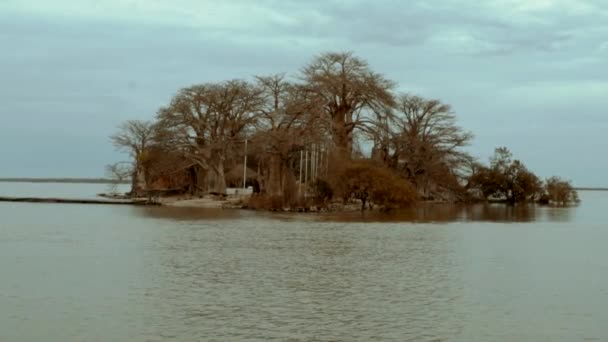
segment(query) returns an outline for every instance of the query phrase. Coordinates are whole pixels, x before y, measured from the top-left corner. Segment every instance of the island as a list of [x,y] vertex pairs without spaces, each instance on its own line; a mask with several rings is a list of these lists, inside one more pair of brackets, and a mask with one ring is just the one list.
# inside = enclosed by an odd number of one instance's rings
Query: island
[[577,192],[568,181],[556,176],[543,180],[530,170],[505,147],[498,147],[488,163],[481,162],[466,152],[466,147],[473,141],[473,134],[458,125],[456,115],[449,104],[397,90],[397,84],[371,68],[366,61],[349,52],[329,52],[317,56],[291,77],[286,74],[258,76],[251,80],[230,80],[197,84],[177,90],[171,101],[157,111],[152,120],[127,120],[111,138],[114,145],[128,155],[130,159],[106,166],[107,175],[118,182],[131,181],[131,190],[126,196],[175,205],[180,202],[216,205],[232,198],[231,206],[270,210],[341,210],[354,207],[358,210],[388,210],[411,206],[421,201],[455,202],[500,201],[508,204],[531,203],[569,205],[579,203]]

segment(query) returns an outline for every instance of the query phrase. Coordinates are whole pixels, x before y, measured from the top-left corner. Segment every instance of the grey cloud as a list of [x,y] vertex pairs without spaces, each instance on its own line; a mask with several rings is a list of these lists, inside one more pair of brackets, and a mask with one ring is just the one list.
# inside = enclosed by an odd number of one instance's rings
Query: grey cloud
[[[446,47],[446,52],[465,53],[482,56],[491,55],[506,55],[528,51],[553,52],[578,47],[600,46],[608,29],[608,16],[601,3],[586,2],[597,10],[584,14],[572,14],[560,9],[546,10],[519,21],[510,20],[509,16],[477,1],[448,1],[429,5],[427,1],[416,0],[407,2],[399,1],[384,1],[368,2],[358,1],[340,2],[336,1],[305,3],[267,1],[262,4],[280,12],[284,15],[301,18],[290,25],[275,23],[260,29],[264,33],[271,33],[276,36],[287,35],[294,37],[315,37],[335,41],[345,41],[354,44],[365,44],[393,46],[399,47],[418,46],[455,31],[468,35],[480,44],[479,49],[455,50]],[[235,34],[251,35],[252,31],[242,32],[231,32]]]
[[[103,171],[103,165],[121,158],[108,143],[107,137],[123,119],[150,118],[181,87],[201,82],[279,72],[294,73],[314,55],[327,50],[351,50],[369,61],[373,68],[398,82],[401,90],[440,99],[452,105],[462,125],[472,130],[478,136],[470,150],[483,159],[497,146],[506,145],[543,175],[558,173],[587,185],[606,185],[602,171],[590,176],[579,169],[593,161],[575,150],[608,149],[604,133],[608,126],[605,109],[608,105],[603,88],[608,80],[608,70],[605,66],[608,25],[605,2],[593,2],[597,10],[592,13],[571,13],[559,8],[512,19],[476,1],[395,1],[361,2],[315,1],[304,2],[266,0],[258,3],[287,19],[259,18],[262,24],[249,28],[227,27],[216,29],[190,23],[161,24],[81,18],[62,18],[40,15],[0,15],[0,72],[2,79],[0,86],[0,156],[5,160],[0,176],[60,174],[65,169],[64,175],[99,176]],[[24,162],[30,154],[42,154],[40,163]],[[608,163],[600,161],[595,164],[600,170],[608,169]],[[25,142],[14,148],[13,140],[20,138]],[[562,162],[566,150],[570,163]]]

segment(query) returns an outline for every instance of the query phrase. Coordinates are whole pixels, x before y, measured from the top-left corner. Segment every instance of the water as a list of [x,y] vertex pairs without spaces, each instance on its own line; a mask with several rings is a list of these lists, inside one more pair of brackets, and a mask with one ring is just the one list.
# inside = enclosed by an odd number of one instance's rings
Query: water
[[109,193],[115,190],[119,192],[127,192],[131,186],[126,184],[110,185],[111,184],[79,183],[31,183],[9,182],[0,182],[0,196],[15,197],[45,197],[75,199],[93,199],[98,198],[96,194],[105,193]]
[[455,207],[423,208],[392,215],[273,215],[255,212],[83,205],[0,203],[0,341],[438,341],[608,341],[608,249],[604,248],[608,237],[608,193],[585,192],[581,207],[568,209],[548,208],[507,209],[499,206],[464,208]]

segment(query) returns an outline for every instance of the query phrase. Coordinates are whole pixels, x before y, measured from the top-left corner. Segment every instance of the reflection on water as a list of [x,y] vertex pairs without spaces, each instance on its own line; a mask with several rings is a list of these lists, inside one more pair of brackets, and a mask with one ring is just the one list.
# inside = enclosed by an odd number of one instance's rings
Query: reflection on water
[[135,215],[152,218],[167,219],[178,221],[209,220],[222,220],[241,219],[251,217],[255,217],[260,214],[252,211],[209,208],[176,207],[148,206],[137,206],[135,207],[131,207],[131,209]]
[[343,221],[355,221],[362,220],[367,221],[390,222],[420,222],[424,223],[433,222],[476,221],[505,222],[527,222],[539,220],[543,220],[544,208],[540,208],[533,205],[527,205],[509,206],[497,204],[460,205],[442,204],[422,204],[413,208],[389,212],[390,213],[346,213],[332,214],[325,216],[329,219]]
[[[603,208],[608,205],[608,200],[605,192],[582,192],[581,197],[583,201],[582,207],[560,208],[532,205],[507,206],[499,204],[454,205],[446,204],[421,204],[411,209],[394,211],[388,213],[370,212],[323,213],[317,214],[271,213],[227,210],[189,208],[176,208],[156,207],[134,208],[133,212],[137,215],[183,221],[203,219],[246,219],[256,217],[263,217],[285,221],[306,220],[348,222],[409,222],[432,223],[461,222],[475,221],[520,223],[529,222],[566,222],[600,216],[604,214]],[[25,196],[79,198],[95,198],[98,193],[108,192],[108,185],[102,184],[42,183],[22,183],[0,182],[0,196]],[[119,191],[127,191],[128,185],[119,185]]]
[[0,341],[447,341],[607,341],[608,268],[606,194],[584,194],[581,207],[569,208],[482,206],[422,206],[406,211],[387,214],[276,214],[247,211],[149,207],[97,206],[0,203]]
[[149,288],[146,295],[151,299],[143,310],[147,312],[170,311],[170,319],[151,316],[149,328],[156,329],[156,334],[196,340],[217,339],[222,340],[365,341],[442,340],[463,331],[466,315],[461,304],[464,299],[463,285],[458,264],[444,234],[416,229],[405,231],[393,227],[378,235],[373,227],[352,227],[334,223],[317,224],[297,223],[288,228],[282,221],[253,219],[225,225],[213,220],[203,225],[188,225],[159,236],[150,257],[157,261],[149,272],[163,280],[162,285]]
[[512,223],[533,222],[569,222],[572,218],[572,213],[576,211],[578,207],[569,207],[563,208],[532,205],[524,205],[510,206],[498,204],[455,205],[451,204],[422,204],[413,208],[386,212],[361,212],[357,211],[349,212],[319,213],[280,213],[258,212],[241,210],[155,207],[139,207],[135,209],[138,215],[150,217],[179,220],[222,219],[245,219],[262,217],[275,220],[290,221],[364,222],[407,222],[430,223],[463,222],[508,222]]

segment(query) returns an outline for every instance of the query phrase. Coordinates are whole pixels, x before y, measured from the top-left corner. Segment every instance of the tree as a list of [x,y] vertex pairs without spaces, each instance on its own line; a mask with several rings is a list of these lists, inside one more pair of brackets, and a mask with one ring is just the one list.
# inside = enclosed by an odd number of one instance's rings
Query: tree
[[105,166],[107,177],[112,180],[112,183],[108,186],[110,194],[115,195],[117,194],[118,185],[128,180],[131,176],[133,172],[130,163],[122,162],[119,162],[111,164]]
[[580,201],[577,191],[573,188],[569,181],[564,180],[558,177],[554,176],[546,180],[545,183],[543,199],[548,203],[553,203],[557,205],[564,206],[571,204],[578,204]]
[[153,143],[156,130],[155,124],[151,121],[133,120],[128,120],[120,125],[118,132],[110,136],[110,139],[116,148],[128,153],[133,160],[132,175],[132,185],[131,194],[135,196],[142,192],[145,184],[145,171],[142,166],[142,159],[147,148]]
[[372,123],[371,118],[375,115],[380,115],[386,112],[386,108],[394,105],[394,100],[391,91],[395,86],[393,82],[386,79],[383,75],[373,72],[369,67],[366,61],[356,57],[350,52],[326,53],[317,57],[301,71],[301,78],[305,83],[307,88],[314,93],[322,105],[322,110],[333,137],[334,143],[346,156],[350,157],[352,152],[353,134],[355,130],[364,128]]
[[542,184],[540,180],[535,174],[528,170],[522,162],[512,159],[512,153],[505,147],[496,148],[489,167],[480,167],[475,174],[471,176],[470,183],[471,187],[480,191],[486,198],[491,197],[505,200],[509,203],[514,203],[535,200],[541,194]]
[[258,149],[264,163],[264,191],[271,196],[279,196],[284,193],[286,180],[294,177],[287,177],[287,173],[292,171],[289,166],[299,155],[306,145],[314,143],[320,144],[323,134],[318,121],[320,109],[312,93],[302,86],[286,81],[283,74],[261,77],[257,77],[258,86],[261,90],[264,98],[264,104],[261,109],[262,114],[258,123],[258,129],[253,138],[254,148]]
[[185,156],[198,166],[207,183],[206,188],[211,192],[224,194],[226,189],[226,183],[224,171],[226,160],[244,140],[244,135],[248,129],[254,126],[259,118],[263,98],[259,89],[247,82],[238,79],[219,83],[207,83],[182,89],[173,99],[170,105],[160,110],[157,117],[165,131],[170,132],[171,144]]
[[167,191],[175,193],[186,192],[195,193],[194,185],[196,184],[192,174],[192,168],[194,164],[186,158],[178,151],[173,150],[170,146],[165,146],[162,135],[158,138],[157,142],[146,150],[142,159],[142,165],[146,171],[146,189],[149,192],[160,192]]
[[[169,193],[226,193],[226,169],[234,186],[245,172],[260,192],[256,199],[272,207],[303,206],[311,203],[311,194],[321,205],[334,197],[360,200],[364,209],[369,203],[386,207],[409,204],[417,197],[455,201],[469,198],[473,192],[485,198],[499,199],[513,203],[537,199],[542,192],[549,201],[557,203],[575,202],[577,198],[569,183],[559,179],[550,179],[544,190],[538,177],[512,156],[506,148],[498,148],[488,166],[478,163],[464,150],[474,136],[457,124],[456,116],[450,106],[438,100],[407,94],[393,96],[395,83],[371,69],[367,62],[349,52],[329,52],[317,56],[301,69],[295,80],[289,80],[282,74],[256,77],[254,81],[232,80],[199,84],[180,89],[170,103],[158,110],[155,122],[133,120],[123,123],[110,140],[117,148],[128,153],[132,159],[132,193],[135,197],[145,191]],[[371,160],[367,156],[368,141],[373,143]],[[118,169],[109,170],[110,174],[122,172]]]
[[449,189],[453,190],[459,187],[459,179],[463,178],[463,168],[471,162],[471,156],[461,149],[469,144],[473,137],[472,133],[466,131],[457,125],[455,115],[449,105],[444,104],[438,100],[428,100],[418,96],[404,94],[398,97],[396,108],[388,121],[384,122],[377,122],[375,135],[376,151],[380,153],[379,158],[409,179],[420,192],[428,196],[432,186],[441,190]]

